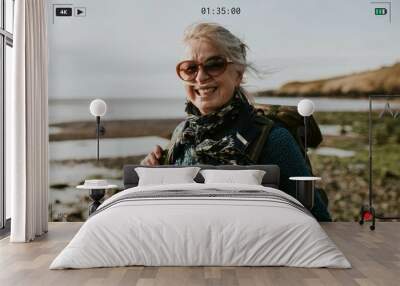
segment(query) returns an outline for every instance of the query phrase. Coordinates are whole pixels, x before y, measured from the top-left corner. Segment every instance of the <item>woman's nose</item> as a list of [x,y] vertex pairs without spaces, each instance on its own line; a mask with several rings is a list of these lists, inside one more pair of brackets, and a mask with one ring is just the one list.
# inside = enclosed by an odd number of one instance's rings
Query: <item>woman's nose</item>
[[205,72],[203,67],[201,66],[200,65],[199,70],[196,77],[196,81],[199,83],[204,82],[210,78],[210,76]]

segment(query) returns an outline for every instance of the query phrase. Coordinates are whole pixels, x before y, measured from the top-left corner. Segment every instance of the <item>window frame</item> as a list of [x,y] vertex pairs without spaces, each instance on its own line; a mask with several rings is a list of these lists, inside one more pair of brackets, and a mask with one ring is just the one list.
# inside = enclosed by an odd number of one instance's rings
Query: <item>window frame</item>
[[[6,200],[5,177],[4,170],[5,172],[5,130],[6,126],[5,117],[5,105],[6,83],[6,62],[7,56],[6,54],[7,46],[13,48],[13,34],[6,30],[6,17],[10,15],[6,15],[6,0],[0,0],[1,9],[0,11],[1,15],[0,28],[0,57],[1,61],[0,72],[0,237],[8,234],[10,230],[10,219],[6,219]],[[15,0],[12,0],[13,9],[12,10],[14,15]]]

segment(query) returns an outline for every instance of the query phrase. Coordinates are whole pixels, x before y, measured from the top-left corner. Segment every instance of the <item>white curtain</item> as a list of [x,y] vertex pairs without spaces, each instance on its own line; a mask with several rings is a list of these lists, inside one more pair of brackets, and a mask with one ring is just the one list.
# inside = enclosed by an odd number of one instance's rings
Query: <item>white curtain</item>
[[7,187],[11,188],[11,231],[10,242],[27,242],[32,240],[46,232],[48,228],[48,99],[48,65],[46,0],[15,0],[14,33],[14,45],[13,50],[14,56],[13,91],[10,98],[6,98],[7,109],[6,114],[6,165],[8,170],[6,174]]

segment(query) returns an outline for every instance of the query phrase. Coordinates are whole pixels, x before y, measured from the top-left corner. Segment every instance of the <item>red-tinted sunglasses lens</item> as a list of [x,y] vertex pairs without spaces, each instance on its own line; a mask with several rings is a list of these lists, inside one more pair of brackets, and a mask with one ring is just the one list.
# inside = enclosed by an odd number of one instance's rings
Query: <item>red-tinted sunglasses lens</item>
[[177,69],[178,76],[183,80],[188,81],[195,79],[199,69],[199,65],[196,62],[192,61],[185,61],[178,64]]
[[215,56],[208,59],[202,64],[200,64],[194,61],[186,61],[182,62],[177,65],[177,73],[180,78],[185,81],[191,81],[195,79],[200,68],[200,66],[203,66],[204,72],[211,76],[217,76],[221,74],[226,70],[227,64],[227,60],[219,56]]
[[227,62],[224,58],[220,57],[211,57],[205,61],[203,65],[204,71],[208,74],[212,76],[217,76],[221,74],[225,71],[227,66]]

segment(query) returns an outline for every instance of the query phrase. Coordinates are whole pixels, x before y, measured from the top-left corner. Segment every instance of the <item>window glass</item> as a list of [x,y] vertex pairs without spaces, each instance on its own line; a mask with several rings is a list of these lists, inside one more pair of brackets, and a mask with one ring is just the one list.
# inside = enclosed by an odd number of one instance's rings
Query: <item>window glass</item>
[[3,15],[2,10],[2,0],[0,0],[0,29],[4,28],[2,26],[2,19]]
[[0,34],[0,65],[1,63],[0,70],[0,165],[0,219],[0,227],[3,228],[4,226],[4,213],[3,211],[5,207],[4,197],[3,178],[4,171],[1,167],[3,164],[3,156],[4,152],[2,152],[3,150],[3,111],[5,110],[3,107],[3,100],[2,102],[3,96],[3,61],[2,54],[4,42],[4,36]]
[[14,12],[14,1],[12,0],[5,0],[5,18],[6,22],[5,24],[5,28],[8,32],[13,33],[13,24],[14,16],[13,18]]
[[[6,62],[5,73],[5,98],[6,98],[10,97],[8,96],[11,92],[11,88],[12,64],[12,49],[10,46],[6,45],[6,57],[5,64]],[[11,199],[10,188],[6,188],[5,199],[6,197],[6,202],[5,206],[6,210],[5,209],[6,219],[7,219],[11,217],[11,207],[10,209],[11,203]]]

